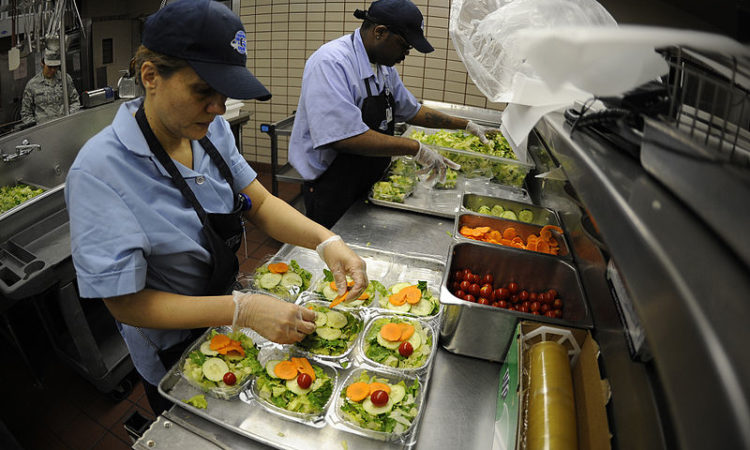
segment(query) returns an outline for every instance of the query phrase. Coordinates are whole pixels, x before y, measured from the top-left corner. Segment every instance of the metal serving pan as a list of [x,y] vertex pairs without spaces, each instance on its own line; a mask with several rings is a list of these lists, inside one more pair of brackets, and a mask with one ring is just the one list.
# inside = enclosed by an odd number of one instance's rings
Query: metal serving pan
[[[468,241],[483,245],[495,247],[503,247],[502,245],[469,239],[460,234],[459,230],[462,226],[475,227],[489,227],[502,232],[508,227],[512,227],[516,229],[518,235],[526,241],[528,236],[532,234],[538,235],[542,228],[542,226],[516,221],[490,216],[482,215],[471,213],[464,213],[456,216],[454,224],[454,230],[453,234],[454,238],[460,241]],[[572,259],[565,237],[556,234],[555,237],[559,245],[559,251],[558,255],[549,255],[553,257],[560,257],[568,259]],[[519,250],[523,252],[543,254],[543,253],[519,248]]]
[[[479,245],[472,242],[454,242],[451,246],[441,288],[440,302],[444,305],[443,318],[440,329],[440,343],[446,350],[458,354],[496,361],[503,361],[518,321],[527,320],[549,323],[576,328],[593,328],[593,323],[576,269],[569,263],[553,256],[506,247]],[[506,282],[515,281],[524,289],[539,291],[555,288],[564,302],[563,317],[559,319],[540,316],[465,301],[454,296],[448,289],[454,272],[466,268],[476,273],[494,273],[496,289]]]
[[[497,205],[501,207],[505,210],[513,211],[517,216],[520,211],[524,209],[530,210],[533,214],[533,220],[529,223],[542,226],[547,225],[553,225],[560,226],[560,222],[556,212],[550,209],[530,204],[507,199],[470,193],[464,193],[461,200],[462,212],[468,212],[474,214],[480,214],[476,211],[483,206],[491,208]],[[481,214],[482,216],[497,217],[488,215]]]

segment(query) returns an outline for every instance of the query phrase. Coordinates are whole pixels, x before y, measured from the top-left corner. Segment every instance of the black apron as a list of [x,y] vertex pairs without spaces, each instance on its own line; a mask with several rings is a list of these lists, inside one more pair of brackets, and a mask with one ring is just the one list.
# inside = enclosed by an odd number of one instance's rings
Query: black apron
[[[203,232],[206,238],[209,252],[212,258],[212,272],[204,291],[194,295],[222,295],[230,293],[235,282],[239,267],[236,253],[241,243],[243,224],[241,214],[243,210],[249,209],[246,198],[241,194],[236,195],[232,213],[207,213],[203,208],[171,159],[154,134],[146,119],[143,104],[134,116],[152,152],[168,172],[175,186],[179,189],[183,196],[192,206],[201,220]],[[233,176],[228,166],[215,147],[207,137],[203,137],[199,142],[230,186],[233,187]]]
[[[307,216],[326,227],[331,228],[353,203],[366,193],[375,182],[379,180],[390,162],[390,157],[372,157],[339,152],[327,170],[317,180],[305,182],[303,191]],[[395,125],[393,113],[394,98],[387,86],[382,93],[373,96],[368,80],[364,80],[367,93],[361,109],[362,120],[372,130],[389,135],[394,135]],[[386,120],[386,130],[379,128]],[[354,34],[350,37],[354,46]]]

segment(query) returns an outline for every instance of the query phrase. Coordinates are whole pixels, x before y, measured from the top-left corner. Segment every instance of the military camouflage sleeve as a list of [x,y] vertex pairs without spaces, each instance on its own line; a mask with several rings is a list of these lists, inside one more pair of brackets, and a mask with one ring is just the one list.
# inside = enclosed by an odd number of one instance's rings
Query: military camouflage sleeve
[[81,106],[79,99],[79,95],[77,91],[70,75],[67,75],[67,79],[69,98],[69,109],[70,113],[72,113],[79,110]]
[[33,95],[30,88],[27,85],[23,92],[21,110],[21,118],[24,124],[27,124],[35,122],[34,112]]

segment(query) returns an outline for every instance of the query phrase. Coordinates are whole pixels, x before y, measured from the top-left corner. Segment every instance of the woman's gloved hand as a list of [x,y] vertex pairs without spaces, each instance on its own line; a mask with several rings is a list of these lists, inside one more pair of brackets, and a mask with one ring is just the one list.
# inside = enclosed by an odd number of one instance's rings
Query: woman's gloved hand
[[337,289],[337,292],[342,293],[347,291],[347,283],[346,276],[350,276],[354,283],[347,295],[344,301],[348,301],[358,298],[367,287],[369,282],[366,272],[366,264],[361,258],[344,243],[340,236],[334,235],[324,241],[316,247],[316,250],[332,272]]
[[418,172],[418,174],[430,174],[425,181],[429,182],[433,180],[440,183],[444,183],[446,179],[446,167],[456,170],[460,169],[460,165],[443,156],[420,142],[420,146],[419,150],[415,156],[415,160],[423,167]]
[[466,131],[478,137],[484,145],[489,145],[489,141],[486,136],[488,134],[496,134],[500,133],[500,130],[495,128],[482,126],[472,121],[469,121],[466,127]]
[[234,292],[233,297],[235,308],[232,326],[235,330],[242,327],[251,328],[267,339],[280,344],[292,344],[300,341],[307,335],[315,331],[315,312],[267,295],[256,293],[246,293]]

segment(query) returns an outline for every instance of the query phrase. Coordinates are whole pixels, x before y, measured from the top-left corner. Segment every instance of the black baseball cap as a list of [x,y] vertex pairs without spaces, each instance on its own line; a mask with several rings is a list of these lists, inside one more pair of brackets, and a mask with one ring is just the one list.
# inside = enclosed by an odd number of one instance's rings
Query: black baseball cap
[[212,0],[178,0],[157,11],[147,19],[144,27],[142,43],[147,48],[153,51],[185,60],[205,82],[218,92],[230,98],[267,100],[271,98],[271,94],[263,85],[246,67],[246,37],[244,28],[239,17],[223,4]]
[[417,50],[422,53],[431,53],[434,49],[424,36],[423,30],[424,23],[422,14],[416,5],[409,0],[376,0],[370,4],[369,10],[365,11],[358,10],[353,14],[360,19],[365,19],[378,24],[387,26],[395,32],[401,34],[408,43]]

